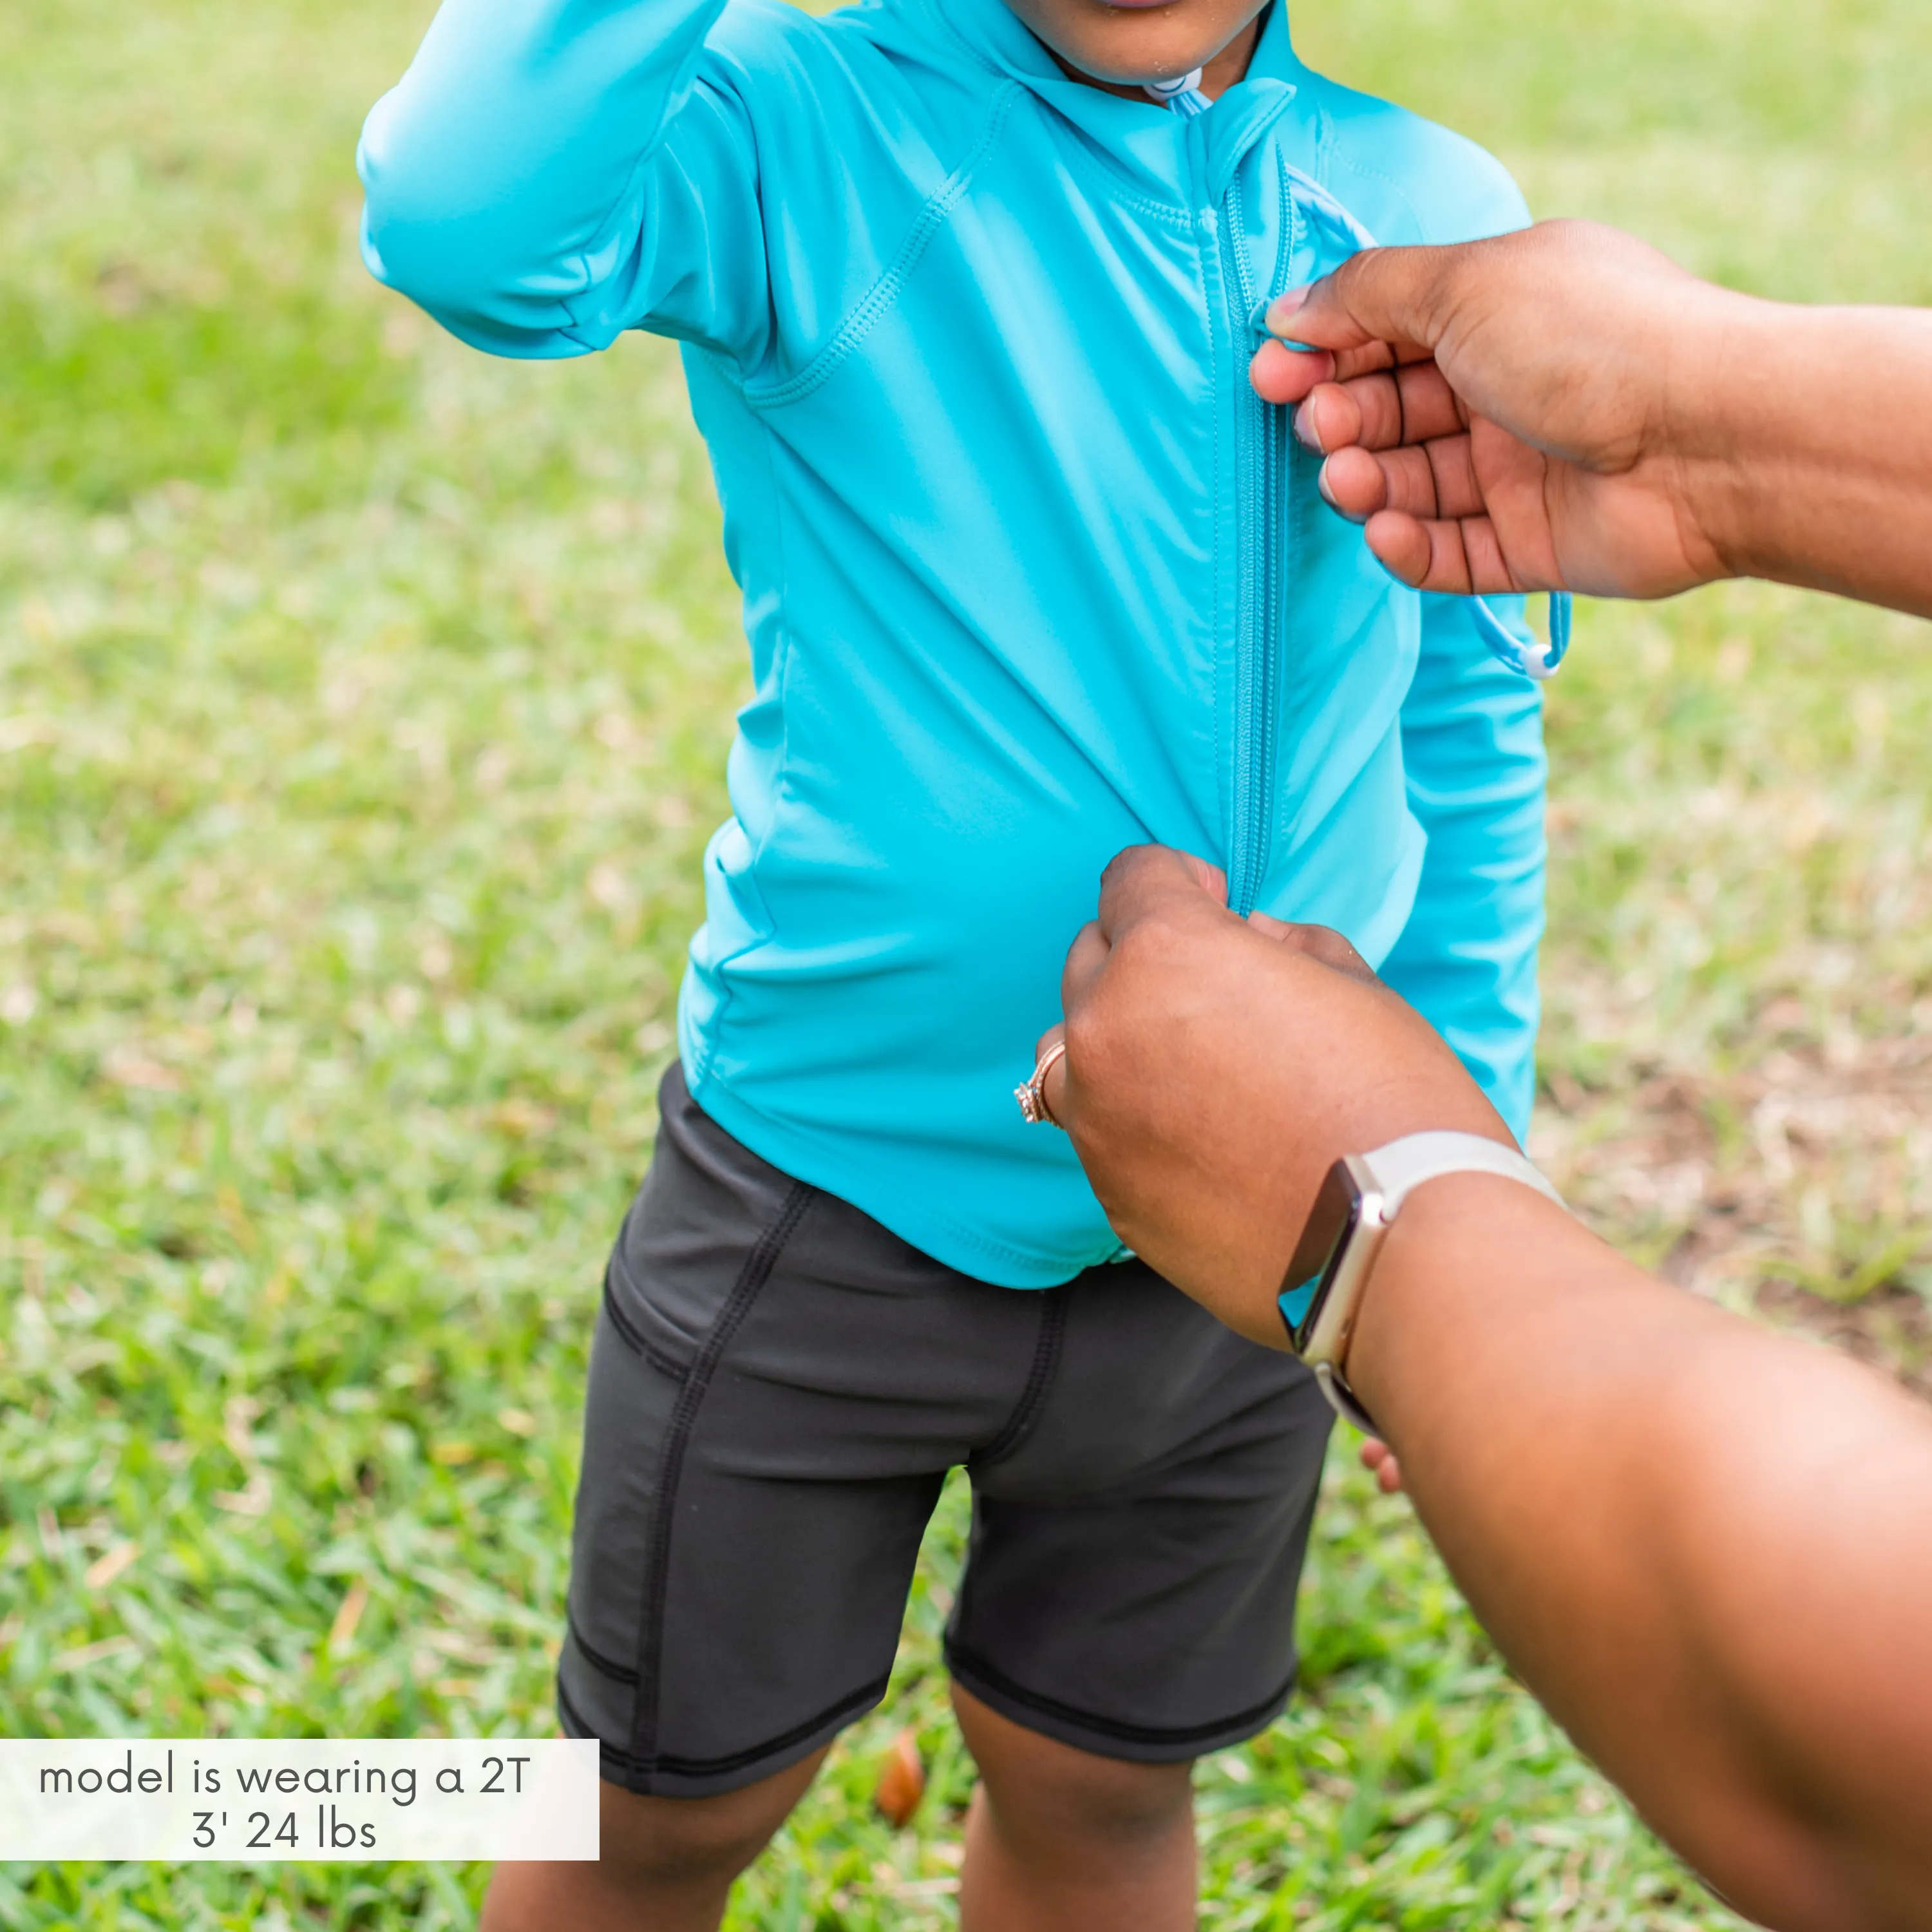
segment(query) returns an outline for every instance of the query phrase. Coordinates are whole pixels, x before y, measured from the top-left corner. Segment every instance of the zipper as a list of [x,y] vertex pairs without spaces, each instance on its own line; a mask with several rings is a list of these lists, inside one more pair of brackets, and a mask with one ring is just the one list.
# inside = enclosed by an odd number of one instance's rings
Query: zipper
[[[1282,617],[1289,568],[1288,489],[1292,454],[1288,409],[1262,400],[1244,379],[1240,350],[1252,333],[1260,307],[1245,242],[1246,221],[1238,167],[1223,198],[1221,226],[1224,288],[1236,291],[1242,312],[1230,320],[1240,403],[1237,457],[1240,476],[1236,691],[1232,804],[1227,866],[1230,908],[1243,917],[1252,910],[1265,878],[1270,856],[1275,806],[1276,728],[1282,653]],[[1284,184],[1277,264],[1270,299],[1280,292],[1294,250],[1294,203]]]

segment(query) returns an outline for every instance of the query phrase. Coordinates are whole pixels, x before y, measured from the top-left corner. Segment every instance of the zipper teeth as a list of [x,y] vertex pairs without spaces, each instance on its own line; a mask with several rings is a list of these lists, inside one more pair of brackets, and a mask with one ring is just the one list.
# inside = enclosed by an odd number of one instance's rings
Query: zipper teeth
[[1256,589],[1258,602],[1252,802],[1249,826],[1249,864],[1240,910],[1245,916],[1261,888],[1267,867],[1273,808],[1274,716],[1276,700],[1280,548],[1285,539],[1285,516],[1281,491],[1279,409],[1260,404],[1258,477],[1256,491],[1258,516]]
[[[1237,702],[1236,762],[1229,859],[1229,894],[1232,908],[1244,916],[1252,910],[1266,868],[1272,773],[1276,621],[1280,601],[1279,546],[1284,534],[1280,480],[1282,431],[1286,415],[1244,388],[1249,464],[1239,590],[1246,616],[1240,640],[1240,663]],[[1238,340],[1244,338],[1256,304],[1253,280],[1245,246],[1245,214],[1238,170],[1229,185],[1223,230],[1223,251],[1242,308],[1235,327]],[[1292,238],[1283,232],[1280,266],[1285,268]]]

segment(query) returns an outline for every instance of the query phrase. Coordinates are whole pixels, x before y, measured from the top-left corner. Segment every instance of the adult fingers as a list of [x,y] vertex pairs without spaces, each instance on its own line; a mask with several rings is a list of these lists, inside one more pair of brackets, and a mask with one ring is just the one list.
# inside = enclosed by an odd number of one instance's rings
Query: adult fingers
[[1419,518],[1405,512],[1384,508],[1369,517],[1364,530],[1371,553],[1400,580],[1418,590],[1460,595],[1484,595],[1518,592],[1541,587],[1521,581],[1510,566],[1491,520],[1482,514],[1454,520]]
[[1353,443],[1376,451],[1459,435],[1466,429],[1466,416],[1457,397],[1433,361],[1425,361],[1348,380],[1322,382],[1312,386],[1294,416],[1294,430],[1303,444],[1321,454]]
[[1478,594],[1543,589],[1547,586],[1526,582],[1505,555],[1495,523],[1486,514],[1463,517],[1459,526],[1462,549],[1472,587]]
[[1366,984],[1380,984],[1378,976],[1350,940],[1343,934],[1325,926],[1298,924],[1289,926],[1286,937],[1300,951],[1323,964],[1352,979]]
[[1436,590],[1444,586],[1430,581],[1434,550],[1424,522],[1405,512],[1381,510],[1367,518],[1364,533],[1371,552],[1394,577],[1411,588]]
[[[1041,1087],[1041,1098],[1049,1121],[1064,1131],[1066,1124],[1067,1082],[1066,1056],[1064,1052],[1054,1061]],[[1056,1042],[1065,1039],[1066,1029],[1064,1022],[1051,1028],[1040,1037],[1036,1052],[1036,1063]]]
[[1295,351],[1272,339],[1264,344],[1251,359],[1250,372],[1252,385],[1264,400],[1282,404],[1299,403],[1318,385],[1334,381],[1337,373],[1336,358],[1324,352]]
[[1402,248],[1364,250],[1312,286],[1288,291],[1270,305],[1266,320],[1271,334],[1312,348],[1344,352],[1377,342],[1426,352],[1440,340],[1446,324],[1448,269],[1441,248]]
[[[1080,931],[1070,947],[1063,970],[1061,984],[1062,1013],[1076,1012],[1092,992],[1106,964],[1112,947],[1098,921],[1089,921]],[[1036,1052],[1042,1052],[1063,1028],[1056,1027],[1041,1036]]]
[[1354,446],[1340,449],[1326,460],[1318,476],[1318,487],[1328,504],[1358,523],[1385,508],[1420,519],[1459,519],[1487,514],[1488,504],[1474,466],[1468,437],[1444,439],[1419,448],[1400,448],[1376,454]]
[[1250,914],[1246,923],[1254,930],[1364,983],[1380,984],[1378,976],[1354,946],[1339,932],[1324,926],[1288,922],[1258,911]]
[[1412,516],[1433,514],[1433,501],[1418,502],[1409,494],[1400,502],[1391,502],[1392,494],[1401,478],[1399,466],[1388,458],[1352,446],[1339,450],[1324,461],[1317,476],[1317,487],[1324,500],[1342,514],[1359,524],[1384,508],[1394,508]]
[[1370,373],[1388,368],[1398,359],[1396,350],[1378,342],[1338,352],[1307,350],[1271,338],[1263,344],[1251,359],[1250,374],[1253,386],[1264,400],[1280,404],[1298,403],[1319,383],[1350,382]]
[[1362,1464],[1376,1474],[1378,1487],[1384,1495],[1396,1493],[1403,1488],[1403,1479],[1399,1459],[1385,1443],[1372,1437],[1364,1441],[1359,1453]]
[[1127,928],[1162,910],[1226,909],[1227,893],[1226,874],[1204,860],[1166,847],[1146,845],[1127,848],[1114,857],[1103,872],[1098,920],[1099,931],[1110,941],[1118,941]]
[[1488,507],[1484,488],[1475,470],[1472,438],[1467,433],[1436,439],[1423,445],[1420,452],[1427,460],[1437,516],[1464,519],[1486,514]]
[[[1064,965],[1061,981],[1062,1012],[1070,1018],[1079,1015],[1098,991],[1113,948],[1097,920],[1087,922],[1074,940]],[[1070,1127],[1071,1100],[1066,1054],[1060,1054],[1042,1084],[1041,1096],[1049,1118],[1064,1130]],[[1070,1031],[1066,1019],[1046,1029],[1036,1043],[1036,1065],[1055,1043],[1066,1042]]]
[[1423,588],[1465,595],[1474,593],[1478,588],[1472,576],[1461,525],[1455,522],[1426,518],[1420,520],[1430,546],[1430,562]]

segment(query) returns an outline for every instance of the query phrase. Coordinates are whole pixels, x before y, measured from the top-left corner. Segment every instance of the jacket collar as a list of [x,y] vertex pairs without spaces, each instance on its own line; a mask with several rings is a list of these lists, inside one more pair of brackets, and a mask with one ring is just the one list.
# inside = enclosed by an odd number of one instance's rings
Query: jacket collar
[[1223,93],[1208,111],[1190,119],[1154,103],[1124,99],[1069,79],[1047,50],[1002,0],[886,0],[886,11],[919,16],[928,33],[964,44],[980,64],[1023,86],[1126,170],[1142,190],[1190,206],[1220,200],[1241,158],[1293,100],[1300,68],[1292,48],[1286,0],[1273,0],[1244,80]]

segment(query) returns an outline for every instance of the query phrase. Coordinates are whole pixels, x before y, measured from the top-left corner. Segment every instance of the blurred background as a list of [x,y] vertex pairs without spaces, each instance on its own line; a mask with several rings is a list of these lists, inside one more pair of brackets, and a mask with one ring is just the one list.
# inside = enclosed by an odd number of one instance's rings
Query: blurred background
[[[426,0],[70,0],[0,8],[0,1732],[548,1732],[584,1348],[607,1245],[642,1167],[742,662],[707,472],[668,348],[636,338],[587,365],[502,365],[463,350],[365,280],[354,252],[356,131],[428,20]],[[1932,656],[1922,626],[1746,586],[1645,610],[1591,607],[1550,704],[1554,852],[1538,1150],[1600,1228],[1692,1288],[1852,1346],[1924,1389],[1932,1374],[1932,887],[1925,785]],[[1459,127],[1513,166],[1537,208],[1621,221],[1705,273],[1779,297],[1932,302],[1932,15],[1919,0],[1300,0],[1297,38],[1314,64]],[[1375,1498],[1342,1447],[1304,1601],[1305,1694],[1266,1738],[1202,1766],[1208,1925],[1217,1928],[1718,1928],[1736,1924],[1664,1855],[1508,1678],[1396,1502]],[[890,1706],[854,1730],[734,1908],[736,1932],[952,1924],[957,1822],[970,1778],[946,1717],[935,1650],[964,1514],[951,1491],[930,1536]],[[472,1924],[480,1870],[0,1867],[0,1928],[458,1928]],[[895,1829],[872,1802],[891,1739],[911,1726],[932,1773],[913,1823]]]

